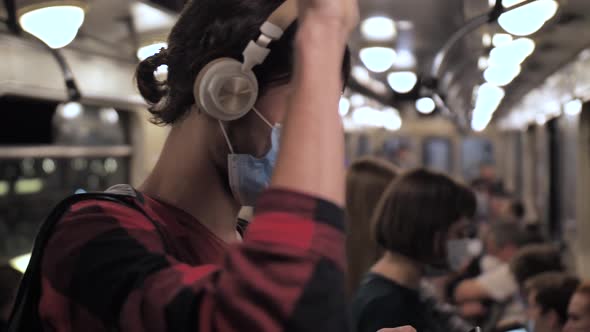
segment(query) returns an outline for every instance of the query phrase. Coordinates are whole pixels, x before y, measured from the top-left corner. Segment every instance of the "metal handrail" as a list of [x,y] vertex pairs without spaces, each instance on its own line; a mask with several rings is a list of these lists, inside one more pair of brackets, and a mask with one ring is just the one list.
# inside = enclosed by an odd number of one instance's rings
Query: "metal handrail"
[[435,79],[440,79],[441,69],[448,55],[457,42],[471,32],[484,25],[489,23],[496,22],[502,14],[518,9],[529,4],[541,0],[526,0],[512,7],[508,8],[503,7],[502,0],[497,0],[496,5],[491,11],[476,17],[467,22],[465,25],[455,32],[436,55],[433,61],[431,73],[431,77]]
[[40,146],[24,147],[18,146],[10,147],[0,147],[0,159],[43,158],[57,158],[110,157],[127,157],[132,155],[132,147],[128,145],[108,146],[72,146],[49,145],[45,146]]

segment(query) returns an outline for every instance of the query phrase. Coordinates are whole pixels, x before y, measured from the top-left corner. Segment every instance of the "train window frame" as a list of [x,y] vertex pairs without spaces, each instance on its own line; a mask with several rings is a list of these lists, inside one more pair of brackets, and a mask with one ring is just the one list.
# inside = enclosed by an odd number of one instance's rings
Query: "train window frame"
[[[137,117],[134,110],[123,109],[105,102],[83,103],[84,109],[93,112],[88,124],[98,132],[104,128],[109,128],[108,134],[88,137],[89,143],[85,145],[82,141],[57,142],[55,138],[55,119],[59,102],[18,96],[6,95],[0,98],[0,105],[7,110],[27,110],[24,115],[17,112],[6,112],[8,118],[4,122],[5,126],[13,129],[4,133],[0,138],[0,231],[0,257],[7,258],[25,253],[31,246],[39,224],[55,204],[62,199],[79,191],[95,191],[104,190],[116,184],[132,182],[135,155],[133,151],[134,142],[133,125]],[[88,160],[88,165],[76,171],[72,167],[71,162],[76,159]],[[116,140],[100,140],[104,136],[116,131],[118,136]],[[102,144],[95,144],[91,141],[97,136]],[[42,127],[42,132],[38,134],[35,130]],[[13,132],[21,137],[12,137]]]
[[[422,165],[427,168],[428,168],[448,174],[453,174],[454,170],[455,162],[454,158],[455,154],[455,145],[452,139],[450,137],[433,135],[431,136],[427,136],[422,138]],[[446,162],[446,169],[443,169],[435,167],[431,167],[428,162],[429,158],[429,155],[427,150],[429,145],[435,142],[444,142],[447,149]]]
[[[460,154],[460,169],[461,175],[465,181],[471,181],[475,179],[479,176],[479,167],[485,163],[497,166],[497,162],[495,154],[496,148],[493,139],[489,137],[483,136],[466,136],[461,139]],[[466,159],[468,155],[471,155],[471,153],[467,153],[465,146],[468,142],[472,142],[473,141],[486,141],[491,150],[488,154],[488,158],[481,158],[477,161],[473,161],[473,165],[466,165]],[[475,149],[475,151],[480,151],[480,149]]]

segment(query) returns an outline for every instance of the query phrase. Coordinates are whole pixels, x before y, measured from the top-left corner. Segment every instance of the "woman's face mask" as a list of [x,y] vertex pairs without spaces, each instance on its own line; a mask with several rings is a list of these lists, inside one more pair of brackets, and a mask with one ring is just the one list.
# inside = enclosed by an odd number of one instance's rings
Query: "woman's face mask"
[[468,262],[482,253],[483,249],[483,245],[481,241],[477,239],[458,239],[448,240],[447,243],[446,254],[447,252],[447,262],[452,271],[458,271],[462,268],[465,267]]
[[435,243],[441,243],[436,245],[438,254],[435,263],[425,264],[424,271],[426,275],[431,277],[442,276],[454,271],[458,271],[463,268],[474,258],[481,254],[483,250],[483,245],[481,241],[477,239],[472,239],[468,237],[472,228],[470,220],[464,218],[452,225],[450,229],[443,235],[438,236]]
[[265,156],[258,158],[252,155],[235,153],[223,125],[220,123],[221,128],[228,144],[231,153],[228,156],[228,175],[230,187],[233,195],[242,206],[254,206],[258,197],[269,185],[273,171],[275,167],[280,143],[281,130],[280,125],[273,125],[256,110],[254,110],[261,120],[262,120],[272,129],[271,136],[271,147]]

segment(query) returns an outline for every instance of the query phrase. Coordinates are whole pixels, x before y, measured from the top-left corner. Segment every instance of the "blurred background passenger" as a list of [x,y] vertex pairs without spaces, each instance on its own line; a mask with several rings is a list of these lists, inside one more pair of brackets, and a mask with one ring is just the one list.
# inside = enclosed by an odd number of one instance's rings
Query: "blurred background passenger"
[[528,316],[528,332],[561,332],[567,320],[567,311],[570,300],[580,283],[577,277],[565,273],[557,272],[546,272],[531,278],[525,283],[525,289],[527,296],[528,308],[527,312]]
[[568,320],[564,328],[563,332],[586,332],[590,331],[590,282],[585,282],[575,292],[568,306]]
[[362,277],[376,261],[378,257],[378,250],[376,242],[371,233],[371,222],[373,214],[381,196],[388,186],[395,178],[398,172],[394,165],[386,160],[372,157],[367,157],[354,162],[348,170],[346,182],[346,210],[348,226],[347,251],[347,256],[349,268],[348,283],[350,294],[355,294]]
[[556,247],[550,244],[532,244],[521,249],[510,262],[510,269],[515,278],[516,281],[521,289],[523,289],[527,280],[542,273],[549,272],[562,272],[566,270],[564,263],[563,263],[560,250]]
[[358,332],[374,332],[385,327],[392,326],[413,325],[419,332],[467,331],[470,327],[457,316],[439,311],[434,302],[420,289],[423,278],[447,273],[450,269],[450,261],[461,261],[460,255],[464,255],[467,251],[464,244],[472,226],[471,221],[476,209],[476,198],[471,190],[444,175],[419,168],[402,175],[392,183],[384,194],[375,213],[374,229],[379,246],[384,250],[384,254],[371,269],[359,288],[352,305],[353,318]]
[[[510,223],[499,223],[494,225],[485,239],[486,254],[481,259],[479,265],[480,274],[474,277],[460,281],[453,292],[455,303],[461,306],[463,315],[479,323],[492,319],[503,320],[511,320],[516,319],[525,322],[525,309],[518,299],[518,284],[510,270],[509,263],[513,257],[517,254],[518,250],[526,244],[527,237],[524,230],[516,224]],[[499,305],[498,310],[503,311],[497,314],[498,318],[492,318],[490,311],[494,305]]]

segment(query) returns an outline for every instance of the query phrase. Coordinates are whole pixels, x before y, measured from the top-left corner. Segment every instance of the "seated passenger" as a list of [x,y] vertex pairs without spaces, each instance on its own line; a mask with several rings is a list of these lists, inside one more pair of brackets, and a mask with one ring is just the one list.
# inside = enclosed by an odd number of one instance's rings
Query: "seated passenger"
[[580,283],[579,278],[560,272],[547,272],[531,278],[525,283],[525,291],[527,295],[528,307],[528,332],[561,332],[567,320],[568,305],[573,295]]
[[554,246],[549,244],[534,244],[523,247],[510,262],[510,269],[516,281],[521,289],[524,289],[525,284],[528,279],[540,274],[547,272],[561,272],[565,271],[565,267],[562,261],[560,250]]
[[361,284],[352,304],[353,319],[357,332],[374,332],[387,326],[413,325],[419,332],[428,332],[469,331],[469,326],[456,315],[440,311],[435,304],[421,289],[421,282],[424,277],[447,273],[450,269],[449,261],[462,261],[455,255],[465,255],[467,250],[463,244],[472,227],[471,220],[475,212],[476,199],[472,191],[444,175],[421,169],[404,174],[391,184],[384,194],[374,215],[374,231],[378,243],[384,251],[383,256],[371,269]]
[[[507,223],[499,223],[494,225],[485,240],[486,254],[480,261],[480,269],[482,273],[477,277],[460,281],[454,292],[454,299],[456,303],[462,306],[462,312],[470,318],[491,318],[488,311],[491,307],[487,305],[477,307],[477,303],[485,304],[502,303],[502,313],[498,314],[497,321],[517,319],[525,322],[525,308],[520,303],[517,298],[519,288],[517,282],[510,271],[509,262],[517,253],[520,247],[524,245],[527,238],[526,234],[517,224]],[[474,307],[481,310],[473,310]]]
[[350,167],[347,174],[346,189],[346,216],[348,229],[347,244],[347,252],[349,272],[348,277],[349,294],[355,294],[362,277],[376,261],[378,257],[378,250],[377,245],[371,234],[371,222],[373,214],[381,196],[390,183],[394,180],[398,172],[393,164],[384,159],[369,157],[355,161]]
[[586,332],[590,331],[590,282],[586,282],[579,287],[573,295],[568,307],[568,320],[564,328],[563,332]]

